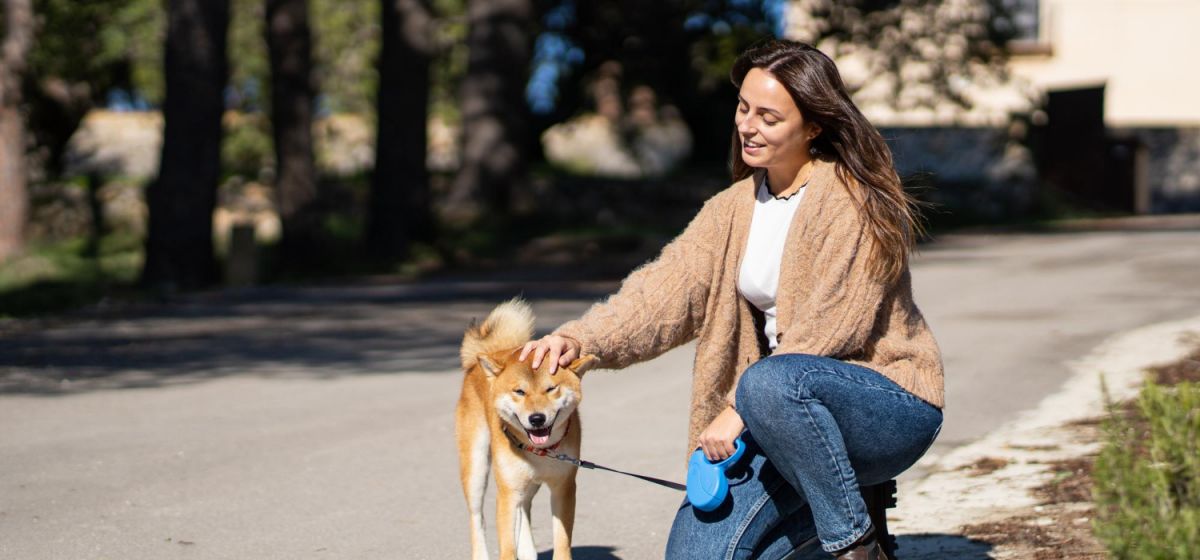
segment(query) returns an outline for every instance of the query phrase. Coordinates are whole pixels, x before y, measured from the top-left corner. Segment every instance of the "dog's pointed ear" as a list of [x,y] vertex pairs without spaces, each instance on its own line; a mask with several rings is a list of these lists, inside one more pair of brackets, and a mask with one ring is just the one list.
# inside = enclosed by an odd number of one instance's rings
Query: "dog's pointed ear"
[[478,363],[486,374],[491,377],[495,377],[503,370],[503,365],[501,364],[493,358],[485,354],[481,354],[477,356]]
[[599,358],[592,354],[587,354],[575,360],[568,365],[567,368],[575,372],[577,376],[582,376],[587,371],[596,366],[599,362]]

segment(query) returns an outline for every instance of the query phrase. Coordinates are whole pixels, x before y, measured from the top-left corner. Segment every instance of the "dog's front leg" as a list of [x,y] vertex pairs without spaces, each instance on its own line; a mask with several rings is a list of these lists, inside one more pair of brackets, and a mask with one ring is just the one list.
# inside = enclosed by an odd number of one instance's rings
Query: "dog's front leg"
[[521,501],[515,489],[505,482],[501,477],[497,477],[497,514],[496,519],[500,553],[499,560],[516,560],[516,538],[517,524],[521,516],[518,510]]
[[575,514],[576,500],[576,482],[573,475],[563,479],[550,487],[553,521],[554,553],[553,560],[571,560],[571,541]]
[[478,419],[470,416],[471,412],[460,404],[456,426],[458,437],[461,481],[468,508],[470,523],[470,538],[472,554],[472,560],[489,560],[484,528],[483,508],[491,461],[490,454],[490,437],[485,424]]
[[540,484],[535,483],[524,488],[518,518],[518,544],[517,557],[521,560],[536,560],[537,552],[533,538],[531,524],[531,510],[534,497],[540,488]]
[[537,553],[533,542],[528,510],[537,487],[536,483],[516,485],[498,478],[497,509],[497,531],[499,539],[501,560],[536,560]]

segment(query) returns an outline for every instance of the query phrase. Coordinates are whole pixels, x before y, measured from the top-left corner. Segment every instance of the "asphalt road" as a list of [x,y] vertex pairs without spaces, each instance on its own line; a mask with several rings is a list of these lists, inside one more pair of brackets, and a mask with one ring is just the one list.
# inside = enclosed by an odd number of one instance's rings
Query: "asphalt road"
[[[95,311],[70,318],[0,324],[0,559],[315,558],[461,558],[467,555],[467,518],[457,476],[451,417],[460,382],[456,361],[462,328],[521,287],[475,283],[444,286],[366,286],[263,290],[198,296],[172,306]],[[979,438],[1057,390],[1069,373],[1064,365],[1116,332],[1200,314],[1200,231],[951,236],[925,248],[912,264],[917,298],[943,348],[947,372],[946,425],[933,454]],[[683,480],[690,347],[620,372],[596,371],[585,377],[583,458],[616,468]],[[680,494],[611,473],[580,472],[575,558],[659,558]],[[612,285],[525,286],[543,332],[578,314]],[[544,491],[535,501],[533,522],[539,550],[550,549],[548,500]]]

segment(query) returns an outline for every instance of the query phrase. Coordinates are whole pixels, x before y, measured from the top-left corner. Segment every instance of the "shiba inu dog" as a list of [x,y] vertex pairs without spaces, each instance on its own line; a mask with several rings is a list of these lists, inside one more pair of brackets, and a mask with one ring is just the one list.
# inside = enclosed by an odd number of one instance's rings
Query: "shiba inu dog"
[[461,480],[470,516],[472,559],[488,560],[482,512],[490,465],[494,465],[497,490],[497,525],[501,560],[537,558],[530,526],[530,510],[533,497],[542,484],[550,487],[553,521],[554,560],[571,558],[570,542],[574,522],[576,465],[553,458],[557,454],[579,457],[581,427],[576,409],[581,399],[580,376],[598,361],[594,356],[584,356],[550,374],[548,359],[536,369],[518,359],[521,346],[532,338],[534,319],[532,312],[525,302],[515,299],[497,306],[481,324],[473,325],[466,331],[461,349],[464,381],[456,412],[456,430]]

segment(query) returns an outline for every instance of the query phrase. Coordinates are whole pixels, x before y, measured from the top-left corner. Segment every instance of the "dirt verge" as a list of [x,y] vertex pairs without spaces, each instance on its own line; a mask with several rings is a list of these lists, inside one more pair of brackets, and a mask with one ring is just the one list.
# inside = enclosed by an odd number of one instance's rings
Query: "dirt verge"
[[1092,465],[1101,445],[1100,419],[1105,412],[1101,375],[1110,397],[1117,402],[1132,400],[1147,377],[1164,384],[1200,378],[1200,317],[1189,320],[1152,326],[1114,337],[1083,359],[1071,364],[1076,373],[1060,392],[1050,396],[1021,419],[1001,427],[980,440],[958,448],[945,456],[922,461],[930,475],[900,486],[899,505],[888,519],[902,546],[897,555],[904,560],[963,559],[1100,559],[1109,557],[1092,533]]

